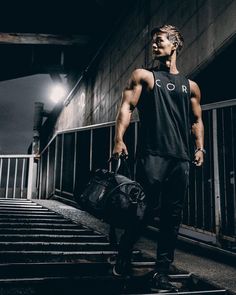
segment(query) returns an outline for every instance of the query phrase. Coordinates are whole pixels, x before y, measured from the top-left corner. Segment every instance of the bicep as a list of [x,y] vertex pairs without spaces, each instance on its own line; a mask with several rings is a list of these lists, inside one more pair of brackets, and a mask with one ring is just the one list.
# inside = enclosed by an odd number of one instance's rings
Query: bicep
[[141,95],[142,90],[142,86],[140,85],[136,85],[131,89],[125,89],[123,92],[123,98],[122,100],[124,105],[129,105],[131,109],[135,108],[138,102]]
[[194,82],[193,82],[190,84],[191,88],[191,108],[194,119],[197,120],[201,119],[202,115],[202,111],[200,103],[201,97],[200,89],[199,89],[198,85]]
[[142,92],[142,88],[141,75],[139,70],[137,70],[133,72],[125,88],[122,93],[122,104],[127,105],[134,109],[137,104]]

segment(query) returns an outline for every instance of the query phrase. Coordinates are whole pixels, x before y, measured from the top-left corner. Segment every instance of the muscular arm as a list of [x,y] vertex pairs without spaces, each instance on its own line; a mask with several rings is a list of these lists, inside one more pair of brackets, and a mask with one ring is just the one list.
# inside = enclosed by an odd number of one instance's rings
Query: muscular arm
[[[192,128],[192,132],[194,136],[195,140],[195,145],[197,149],[200,148],[204,148],[204,127],[202,119],[202,111],[200,103],[201,95],[200,90],[198,86],[195,82],[191,81],[190,80],[191,98],[191,105],[194,121],[193,119]],[[195,153],[195,157],[194,161],[197,166],[201,166],[203,164],[204,158],[204,153],[201,151],[199,151]]]
[[140,69],[136,69],[132,74],[127,84],[122,93],[122,98],[120,107],[117,114],[116,120],[115,131],[114,144],[113,154],[119,154],[123,153],[128,154],[127,149],[123,141],[124,134],[130,123],[132,112],[137,104],[142,91],[142,76],[144,70]]

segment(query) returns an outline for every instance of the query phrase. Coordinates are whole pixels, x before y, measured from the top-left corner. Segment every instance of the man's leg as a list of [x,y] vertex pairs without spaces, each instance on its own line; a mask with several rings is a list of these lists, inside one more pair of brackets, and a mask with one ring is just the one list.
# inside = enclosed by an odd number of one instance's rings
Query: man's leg
[[170,269],[170,265],[174,259],[174,253],[179,226],[180,225],[184,199],[188,182],[189,166],[188,162],[174,161],[169,167],[170,169],[168,179],[163,184],[160,205],[160,213],[159,232],[157,242],[156,270],[152,278],[152,283],[151,287],[152,291],[163,292],[174,292],[178,291],[174,285],[170,283],[168,275]]
[[131,262],[133,246],[140,237],[143,230],[145,226],[144,223],[136,220],[131,219],[129,224],[124,231],[120,238],[120,240],[118,246],[118,253],[115,266],[114,266],[113,270],[113,274],[118,276],[131,274]]
[[182,212],[185,197],[188,185],[189,171],[189,163],[186,161],[177,161],[173,160],[173,165],[168,178],[163,185],[163,191],[161,199],[161,203],[159,231],[158,239],[157,256],[157,260],[156,262],[158,270],[164,273],[168,273],[170,264],[174,261],[174,254],[179,227],[181,222]]
[[145,167],[144,163],[144,159],[139,159],[137,162],[137,166],[136,181],[140,183],[142,186],[146,195],[147,200],[148,204],[148,207],[146,211],[145,218],[143,221],[139,221],[136,219],[131,219],[129,223],[121,236],[118,246],[118,254],[116,264],[112,272],[116,275],[124,275],[130,272],[131,266],[130,268],[133,247],[134,245],[140,237],[148,222],[149,222],[152,211],[154,199],[150,197],[150,184],[147,178],[145,169],[150,169],[150,167]]

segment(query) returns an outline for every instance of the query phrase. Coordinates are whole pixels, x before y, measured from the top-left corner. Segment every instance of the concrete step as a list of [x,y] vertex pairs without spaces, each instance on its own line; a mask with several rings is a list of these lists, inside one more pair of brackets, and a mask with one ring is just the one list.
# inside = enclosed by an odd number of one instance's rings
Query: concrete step
[[[114,278],[111,274],[110,276],[94,276],[93,277],[87,276],[75,276],[65,277],[61,276],[55,277],[33,278],[23,279],[6,279],[0,280],[0,291],[1,295],[5,295],[14,294],[14,290],[18,290],[19,294],[25,294],[44,295],[53,294],[62,295],[68,294],[72,295],[77,294],[89,295],[102,294],[102,295],[109,294],[109,295],[122,294],[125,288],[123,287],[128,284],[128,280]],[[133,286],[134,284],[134,278],[133,281]],[[142,285],[141,283],[138,285]],[[137,279],[136,284],[137,286]]]
[[18,212],[27,212],[25,213],[32,212],[46,212],[50,213],[52,212],[48,210],[48,209],[40,207],[21,207],[17,206],[13,207],[5,206],[0,206],[0,213],[5,212],[13,212],[11,213]]
[[21,217],[34,218],[52,218],[56,219],[63,218],[59,215],[56,215],[56,213],[52,212],[39,213],[35,212],[36,213],[22,212],[17,212],[11,213],[7,212],[4,212],[0,213],[0,219],[3,218],[10,218],[8,219]]
[[95,242],[99,241],[102,242],[106,242],[108,238],[104,235],[93,234],[87,235],[67,235],[53,234],[55,235],[49,234],[36,234],[38,235],[32,234],[23,235],[21,234],[0,234],[0,241],[2,242],[6,241],[10,242],[15,242],[24,241],[31,242],[35,241],[39,242],[40,241],[51,242],[55,241],[60,242],[86,242],[84,241],[91,242]]
[[110,250],[111,248],[109,243],[107,242],[78,242],[74,243],[70,242],[0,242],[0,247],[1,251],[55,251],[62,251],[66,252],[77,251],[81,251],[102,250]]
[[17,218],[0,218],[0,222],[3,223],[16,223],[20,222],[27,223],[62,223],[68,224],[69,222],[70,224],[72,223],[71,220],[66,219],[62,217],[60,218],[56,217],[58,218],[31,218],[19,217]]
[[[81,228],[79,229],[83,228],[79,225],[71,223],[48,223],[50,222],[44,223],[40,222],[36,223],[22,223],[24,222],[12,223],[14,222],[4,223],[0,222],[0,231],[3,229],[7,229],[10,227],[15,228],[13,229],[20,228],[24,229],[29,228],[36,228],[34,229],[41,228],[57,228],[72,229],[76,229]],[[1,222],[1,218],[0,220]]]
[[7,203],[0,202],[0,208],[9,209],[18,207],[16,208],[26,208],[24,209],[33,208],[31,209],[38,208],[42,208],[44,207],[35,203],[22,204],[18,203],[11,204]]
[[[115,277],[110,274],[99,276],[101,275],[73,275],[66,277],[61,275],[52,277],[45,277],[9,279],[0,279],[0,290],[2,295],[6,295],[5,290],[14,289],[21,290],[22,294],[24,290],[29,292],[23,294],[42,294],[46,295],[51,293],[59,295],[63,295],[68,294],[72,295],[77,294],[105,294],[109,295],[122,294],[138,294],[142,295],[159,294],[164,294],[151,292],[150,287],[149,279],[148,275],[144,275],[142,270],[141,275],[136,274],[135,276],[122,278]],[[226,290],[222,289],[218,289],[209,284],[203,283],[198,278],[191,275],[179,278],[179,277],[172,276],[171,280],[179,289],[178,295],[193,295],[213,294],[217,295],[226,294]],[[169,295],[174,293],[164,293]]]
[[[112,249],[106,236],[68,220],[62,216],[30,201],[24,200],[6,200],[0,199],[0,295],[25,294],[35,294],[39,295],[55,294],[59,295],[70,294],[150,294],[155,294],[150,291],[148,280],[148,273],[154,269],[155,263],[149,256],[145,256],[140,250],[133,250],[133,276],[128,278],[117,278],[112,275],[112,270],[115,260],[110,259],[110,264],[107,258],[118,254],[116,250]],[[180,288],[178,294],[226,294],[226,290],[221,290],[189,274],[180,274],[179,276],[173,275],[169,278]]]
[[78,227],[73,229],[61,228],[47,228],[49,227],[43,228],[36,228],[30,227],[28,228],[9,228],[1,229],[1,234],[20,234],[18,233],[25,234],[53,234],[63,234],[67,235],[76,234],[89,234],[93,233],[93,230],[86,229],[80,228]]
[[98,275],[100,276],[107,275],[111,267],[110,263],[104,262],[83,262],[77,263],[73,262],[63,263],[52,263],[46,262],[48,263],[18,263],[4,264],[0,264],[0,279],[20,278],[46,277],[55,277],[63,275],[64,276],[78,275],[89,276]]
[[[48,251],[44,250],[44,251],[40,250],[36,251],[4,251],[0,250],[0,264],[7,263],[29,263],[29,262],[33,263],[40,262],[75,262],[79,263],[84,262],[107,262],[107,259],[112,256],[117,255],[117,251],[113,250],[100,250],[86,251],[88,250],[80,251]],[[133,260],[137,262],[145,259],[146,262],[153,262],[153,259],[147,258],[141,255],[141,252],[138,250],[133,250]]]
[[14,215],[18,216],[19,215],[25,215],[23,214],[30,215],[45,215],[54,216],[52,215],[61,216],[57,214],[57,213],[43,209],[39,209],[35,210],[32,209],[28,210],[21,210],[16,208],[14,209],[0,209],[0,217],[5,215],[9,215],[14,216]]
[[12,199],[14,198],[0,198],[0,203],[21,203],[19,204],[26,203],[33,203],[32,200],[26,199],[16,198]]

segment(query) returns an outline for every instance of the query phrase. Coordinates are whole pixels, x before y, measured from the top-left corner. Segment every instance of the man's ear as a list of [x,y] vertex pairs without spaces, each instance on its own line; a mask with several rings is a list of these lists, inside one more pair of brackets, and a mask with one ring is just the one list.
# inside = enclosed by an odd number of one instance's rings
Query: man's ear
[[179,42],[175,41],[173,43],[175,51],[176,49],[177,51],[178,45],[179,47]]

